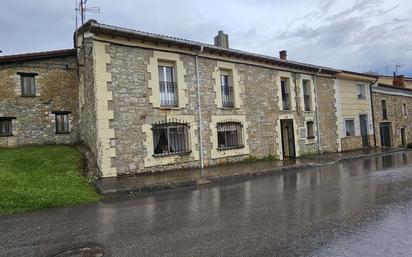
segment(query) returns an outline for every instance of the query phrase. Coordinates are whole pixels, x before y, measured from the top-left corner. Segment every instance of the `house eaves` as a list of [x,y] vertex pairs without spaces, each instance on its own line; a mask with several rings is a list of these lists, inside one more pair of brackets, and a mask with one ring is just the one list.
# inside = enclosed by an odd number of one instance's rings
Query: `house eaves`
[[122,37],[131,40],[140,40],[144,42],[152,42],[156,44],[165,44],[169,46],[183,47],[198,51],[202,49],[212,54],[220,55],[224,55],[231,57],[246,59],[287,68],[299,69],[314,73],[318,72],[326,74],[335,74],[340,72],[340,70],[326,67],[309,64],[287,60],[283,60],[279,58],[271,56],[252,53],[235,49],[229,49],[205,43],[168,36],[118,27],[99,23],[94,20],[90,20],[77,30],[79,35],[84,32],[90,32],[97,35],[103,34],[104,35],[108,35],[114,37]]

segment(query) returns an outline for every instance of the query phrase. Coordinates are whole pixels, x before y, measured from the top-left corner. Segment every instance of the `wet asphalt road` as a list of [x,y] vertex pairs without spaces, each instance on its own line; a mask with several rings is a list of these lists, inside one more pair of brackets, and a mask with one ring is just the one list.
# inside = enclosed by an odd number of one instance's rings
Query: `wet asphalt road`
[[260,178],[234,184],[223,184],[192,189],[156,193],[135,199],[112,199],[99,203],[67,208],[53,209],[26,214],[12,215],[0,215],[0,256],[48,256],[63,249],[86,244],[97,244],[103,247],[110,256],[305,256],[412,256],[412,151],[354,161]]

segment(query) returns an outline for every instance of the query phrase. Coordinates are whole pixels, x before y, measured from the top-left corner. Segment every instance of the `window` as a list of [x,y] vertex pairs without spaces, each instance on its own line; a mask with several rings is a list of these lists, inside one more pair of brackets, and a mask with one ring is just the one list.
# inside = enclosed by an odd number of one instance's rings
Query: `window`
[[162,64],[164,65],[159,65],[158,70],[159,68],[160,100],[160,105],[164,107],[177,107],[178,105],[177,85],[175,77],[176,77],[175,73],[175,69],[172,65],[174,64]]
[[365,85],[361,84],[357,84],[357,95],[358,99],[366,99],[366,89]]
[[407,116],[407,107],[406,103],[403,103],[402,106],[402,112],[404,116]]
[[0,136],[12,136],[12,119],[14,118],[1,117],[0,120]]
[[56,126],[56,133],[59,134],[63,134],[70,133],[69,126],[69,117],[68,119],[69,112],[54,112],[55,116]]
[[30,97],[32,96],[36,96],[36,89],[35,76],[38,74],[28,73],[17,73],[20,75],[21,81],[21,95]]
[[290,90],[289,81],[286,79],[281,79],[281,90],[282,98],[283,110],[290,110],[291,106],[290,101]]
[[356,135],[355,134],[355,131],[354,120],[352,119],[348,120],[345,120],[346,135],[347,137],[352,136]]
[[153,134],[154,152],[154,156],[165,156],[169,155],[190,153],[189,134],[189,125],[185,123],[169,122],[167,123],[163,123],[157,124],[152,127]]
[[304,106],[304,110],[307,111],[311,111],[311,90],[310,81],[308,80],[304,80],[302,81],[303,85],[303,90]]
[[237,122],[225,122],[223,123],[218,123],[217,126],[218,148],[220,150],[231,149],[236,148],[240,148],[244,146],[243,141],[243,126],[241,123]]
[[382,100],[381,102],[382,106],[382,116],[385,121],[388,117],[386,102],[386,100]]
[[314,123],[313,121],[309,121],[306,123],[307,129],[307,139],[311,139],[315,138],[314,131]]
[[226,71],[221,71],[220,79],[221,81],[222,104],[223,107],[228,108],[233,108],[234,106],[234,90],[232,82],[231,84],[231,79],[230,72]]

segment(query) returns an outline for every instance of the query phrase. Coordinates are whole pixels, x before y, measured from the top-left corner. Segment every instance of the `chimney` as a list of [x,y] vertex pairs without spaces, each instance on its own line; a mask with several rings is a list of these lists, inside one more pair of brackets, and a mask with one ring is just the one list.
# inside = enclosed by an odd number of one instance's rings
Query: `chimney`
[[286,50],[282,50],[279,52],[279,56],[281,60],[287,60],[287,51]]
[[405,82],[404,75],[401,75],[395,76],[395,73],[394,75],[393,86],[395,87],[404,88],[405,86]]
[[228,35],[226,34],[221,30],[219,30],[218,33],[218,35],[214,37],[214,45],[220,47],[227,48],[228,50],[229,46],[229,42]]

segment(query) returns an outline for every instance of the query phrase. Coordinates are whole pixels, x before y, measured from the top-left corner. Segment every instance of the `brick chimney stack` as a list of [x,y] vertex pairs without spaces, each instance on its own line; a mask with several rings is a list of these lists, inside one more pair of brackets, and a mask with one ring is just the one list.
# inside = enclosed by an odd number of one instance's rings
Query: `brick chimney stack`
[[218,35],[214,37],[214,45],[217,46],[229,49],[229,43],[228,34],[226,34],[221,30],[219,30],[218,33]]
[[394,73],[393,86],[395,87],[404,88],[405,86],[405,82],[404,75],[400,75],[396,76]]
[[287,51],[286,50],[282,50],[279,52],[279,56],[281,60],[287,60]]

